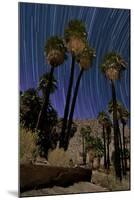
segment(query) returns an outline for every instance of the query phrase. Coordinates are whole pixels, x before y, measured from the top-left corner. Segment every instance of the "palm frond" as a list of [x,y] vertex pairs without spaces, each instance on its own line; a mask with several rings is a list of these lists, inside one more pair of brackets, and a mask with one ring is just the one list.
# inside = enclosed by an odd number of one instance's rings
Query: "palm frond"
[[49,38],[46,43],[45,48],[46,55],[48,55],[49,52],[54,49],[57,50],[58,50],[64,53],[66,52],[66,47],[65,47],[63,39],[57,36],[53,36]]
[[104,58],[101,65],[100,64],[101,71],[105,73],[105,71],[109,68],[115,68],[119,71],[125,70],[127,66],[127,64],[124,60],[121,55],[115,52],[111,52],[107,54]]
[[74,36],[80,38],[84,41],[86,40],[87,36],[86,28],[84,23],[80,20],[71,20],[69,23],[67,28],[65,29],[64,34],[64,36],[67,43],[68,41],[70,38],[70,37]]

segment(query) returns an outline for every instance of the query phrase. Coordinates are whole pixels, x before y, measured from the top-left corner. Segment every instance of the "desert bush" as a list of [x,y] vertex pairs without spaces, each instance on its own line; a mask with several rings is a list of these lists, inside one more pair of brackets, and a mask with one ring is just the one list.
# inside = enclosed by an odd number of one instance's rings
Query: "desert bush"
[[94,171],[92,175],[92,182],[103,187],[108,189],[110,191],[114,191],[129,190],[130,188],[130,181],[129,174],[124,180],[123,178],[122,182],[116,178],[114,173],[112,171],[108,174],[107,174],[103,172]]
[[63,151],[65,150],[62,148],[58,149],[60,148],[56,148],[55,150],[50,150],[48,154],[48,162],[53,166],[54,166],[69,167],[70,161],[70,159],[67,151]]
[[36,133],[30,132],[32,131],[27,131],[23,128],[21,128],[20,131],[20,161],[24,161],[25,162],[30,161],[34,161],[38,153],[38,150],[36,145],[36,141],[37,137]]

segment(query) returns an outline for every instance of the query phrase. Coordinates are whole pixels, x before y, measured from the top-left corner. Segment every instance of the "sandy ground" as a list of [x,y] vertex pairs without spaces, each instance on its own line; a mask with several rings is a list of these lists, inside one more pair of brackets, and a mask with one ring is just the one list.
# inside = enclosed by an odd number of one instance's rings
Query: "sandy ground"
[[48,195],[52,195],[63,194],[61,195],[68,194],[82,193],[99,192],[103,192],[108,191],[107,189],[88,182],[78,182],[80,183],[75,183],[74,185],[67,187],[66,188],[62,187],[55,186],[51,188],[46,188],[37,190],[33,190],[25,192],[24,191],[21,195],[21,197],[29,196],[33,196]]

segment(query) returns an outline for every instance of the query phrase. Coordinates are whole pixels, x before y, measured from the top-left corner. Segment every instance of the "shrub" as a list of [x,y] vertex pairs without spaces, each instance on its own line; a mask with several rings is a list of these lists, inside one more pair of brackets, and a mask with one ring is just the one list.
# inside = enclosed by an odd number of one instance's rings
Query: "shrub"
[[36,133],[34,133],[30,131],[26,131],[25,129],[21,128],[20,131],[20,161],[26,162],[29,161],[34,161],[38,153],[38,150],[36,144],[36,137],[37,139]]
[[48,162],[53,166],[54,166],[69,167],[70,161],[69,155],[68,154],[66,150],[65,152],[63,148],[58,149],[60,148],[56,148],[55,150],[49,151],[48,156]]

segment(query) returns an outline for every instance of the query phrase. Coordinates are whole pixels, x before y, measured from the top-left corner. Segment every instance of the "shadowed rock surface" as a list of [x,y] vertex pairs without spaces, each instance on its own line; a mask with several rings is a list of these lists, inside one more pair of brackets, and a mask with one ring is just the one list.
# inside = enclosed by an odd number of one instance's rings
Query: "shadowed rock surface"
[[22,164],[20,167],[20,192],[28,191],[28,190],[44,188],[48,187],[59,186],[66,187],[70,185],[72,185],[77,182],[83,181],[87,181],[90,182],[91,180],[92,171],[88,169],[80,168],[68,168],[60,167],[46,166],[38,165],[26,164]]

